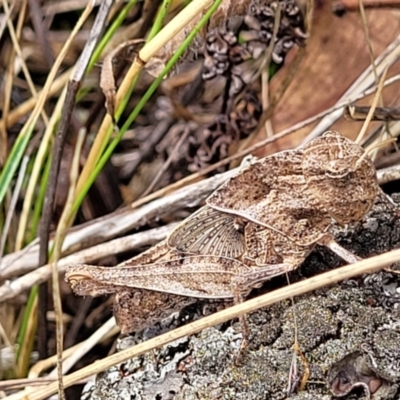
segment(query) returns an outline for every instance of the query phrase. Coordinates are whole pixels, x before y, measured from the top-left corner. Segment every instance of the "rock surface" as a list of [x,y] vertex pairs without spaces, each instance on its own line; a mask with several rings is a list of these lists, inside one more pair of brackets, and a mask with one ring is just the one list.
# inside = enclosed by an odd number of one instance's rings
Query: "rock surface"
[[[332,399],[332,392],[341,399],[400,399],[400,276],[393,272],[383,271],[352,280],[259,310],[249,316],[251,335],[250,345],[242,354],[240,365],[235,364],[236,356],[241,343],[240,323],[235,322],[208,329],[195,336],[182,339],[143,356],[117,366],[97,376],[96,381],[86,384],[82,399],[100,400],[107,399],[178,400],[218,399],[325,400]],[[335,235],[340,244],[361,257],[366,257],[400,247],[400,210],[391,206],[381,198],[366,218],[356,226],[336,231]],[[200,302],[150,329],[119,341],[120,349],[128,346],[214,311],[218,305],[205,305]],[[343,262],[325,248],[317,248],[297,271],[290,275],[291,282],[340,266]],[[264,285],[262,292],[286,285],[286,277],[280,277]],[[309,367],[309,376],[304,390],[298,391],[306,369],[300,354],[304,355]],[[300,351],[296,352],[293,347],[296,336]],[[395,201],[400,202],[400,196],[394,196]]]

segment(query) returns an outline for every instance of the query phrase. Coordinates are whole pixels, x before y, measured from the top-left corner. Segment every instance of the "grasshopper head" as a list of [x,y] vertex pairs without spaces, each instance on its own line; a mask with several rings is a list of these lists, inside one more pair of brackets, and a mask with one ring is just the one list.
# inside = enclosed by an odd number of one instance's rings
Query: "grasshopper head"
[[363,218],[373,205],[379,189],[374,166],[362,147],[334,131],[328,131],[322,136],[308,143],[304,148],[302,163],[302,169],[309,189],[314,197],[320,201],[326,210],[338,223],[343,224],[354,222]]

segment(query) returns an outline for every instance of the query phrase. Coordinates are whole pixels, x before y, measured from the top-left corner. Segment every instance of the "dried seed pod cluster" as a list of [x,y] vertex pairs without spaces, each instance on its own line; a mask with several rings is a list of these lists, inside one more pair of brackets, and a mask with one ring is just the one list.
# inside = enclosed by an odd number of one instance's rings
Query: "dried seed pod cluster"
[[[258,1],[254,1],[250,8],[250,16],[245,17],[248,20],[253,16],[259,24],[255,23],[254,30],[259,32],[260,41],[265,42],[269,44],[272,37],[278,6],[280,9],[280,18],[277,36],[275,40],[274,49],[272,54],[272,58],[275,63],[279,64],[283,62],[288,50],[292,48],[294,44],[302,45],[306,36],[304,29],[304,22],[303,15],[296,1],[292,0],[286,1],[270,1],[265,4]],[[249,46],[248,50],[252,53],[253,58],[256,55]],[[247,26],[251,26],[248,21]]]
[[198,171],[230,155],[231,146],[233,146],[241,140],[249,136],[258,125],[258,121],[262,113],[262,105],[255,91],[251,89],[248,89],[229,114],[221,114],[217,116],[215,122],[207,127],[200,127],[194,131],[187,146],[186,159],[188,163],[188,170],[192,172]]
[[[272,39],[274,43],[271,58],[275,64],[282,64],[288,51],[296,44],[302,45],[306,37],[302,13],[294,0],[288,0],[279,2],[275,1],[259,2],[254,1],[249,5],[247,14],[240,18],[226,20],[224,24],[211,29],[207,33],[205,43],[205,60],[203,74],[203,79],[211,79],[218,75],[231,75],[232,83],[229,93],[231,97],[241,91],[244,86],[250,82],[257,67],[257,61],[265,55]],[[274,38],[274,29],[276,23],[278,24],[276,36]]]
[[[264,61],[265,55],[272,39],[274,43],[272,54],[272,61],[277,64],[282,64],[287,53],[295,44],[300,45],[304,44],[305,37],[303,16],[299,8],[294,0],[287,1],[249,2],[245,16],[228,16],[222,23],[207,31],[204,48],[204,55],[205,59],[202,72],[202,80],[215,80],[222,75],[225,79],[226,87],[230,100],[243,91],[240,101],[228,101],[225,113],[216,117],[216,122],[208,127],[199,129],[197,133],[207,139],[196,141],[195,133],[189,153],[189,170],[194,172],[228,155],[230,146],[245,138],[256,128],[258,120],[262,112],[261,102],[253,87],[254,82]],[[273,38],[276,13],[279,6],[280,12],[280,17],[277,21],[278,25],[277,35]]]

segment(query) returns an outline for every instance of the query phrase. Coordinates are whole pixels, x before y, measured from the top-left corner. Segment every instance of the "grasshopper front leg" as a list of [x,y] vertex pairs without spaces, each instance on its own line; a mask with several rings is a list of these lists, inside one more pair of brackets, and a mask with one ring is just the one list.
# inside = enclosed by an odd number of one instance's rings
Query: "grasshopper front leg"
[[336,254],[344,260],[350,264],[356,263],[357,262],[361,260],[361,258],[352,253],[341,246],[335,240],[332,235],[328,234],[327,234],[319,240],[318,243],[319,244],[327,247]]
[[251,289],[259,287],[263,284],[262,283],[277,276],[287,273],[297,268],[299,264],[281,263],[282,264],[277,264],[254,267],[234,277],[232,284],[235,297],[240,295],[243,296],[248,293]]

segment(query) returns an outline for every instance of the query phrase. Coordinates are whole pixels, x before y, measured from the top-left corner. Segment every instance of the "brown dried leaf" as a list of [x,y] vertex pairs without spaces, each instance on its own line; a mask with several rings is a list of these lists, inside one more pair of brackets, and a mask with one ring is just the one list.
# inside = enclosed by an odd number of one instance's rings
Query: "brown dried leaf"
[[[370,58],[361,19],[359,13],[349,13],[340,18],[331,13],[331,2],[323,2],[315,10],[311,35],[307,43],[306,54],[302,60],[288,89],[275,110],[273,118],[274,130],[278,132],[320,112],[332,106],[361,74],[370,63]],[[375,58],[398,36],[400,23],[396,13],[390,10],[383,10],[375,9],[366,11],[369,33]],[[294,134],[282,139],[265,149],[263,156],[283,149],[296,147],[310,131],[309,124]],[[331,128],[345,133],[354,139],[362,123],[347,121],[343,116]],[[271,81],[271,89],[272,97],[279,88],[286,76],[291,60],[294,56],[294,52],[288,55],[286,64]],[[399,91],[397,85],[385,88],[384,94],[385,102],[393,102],[398,96]],[[399,72],[400,67],[396,64],[391,68],[389,76]],[[366,105],[370,101],[364,99],[361,104]]]
[[108,54],[104,59],[101,71],[100,78],[100,87],[102,90],[106,100],[105,105],[108,114],[114,119],[115,109],[115,101],[116,87],[114,75],[114,71],[113,67],[114,59],[124,49],[124,57],[128,56],[128,54],[131,58],[133,54],[137,54],[139,49],[137,45],[145,43],[143,39],[133,39],[122,43]]

